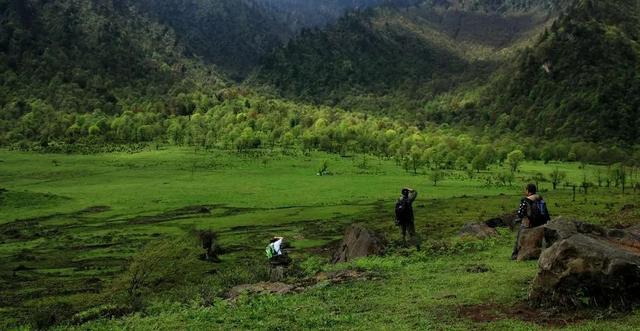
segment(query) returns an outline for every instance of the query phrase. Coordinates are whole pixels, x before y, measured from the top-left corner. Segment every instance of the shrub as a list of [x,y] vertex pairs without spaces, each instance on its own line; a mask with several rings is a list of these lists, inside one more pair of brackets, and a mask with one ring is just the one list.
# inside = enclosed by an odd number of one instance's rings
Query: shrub
[[199,263],[198,256],[199,250],[196,243],[190,237],[171,240],[162,240],[148,244],[142,251],[133,257],[127,271],[120,277],[114,281],[115,293],[135,310],[140,309],[145,296],[162,291],[167,288],[172,288],[186,283],[191,275],[196,274],[199,269]]
[[32,326],[38,329],[45,329],[60,323],[63,321],[68,320],[75,313],[72,305],[66,302],[56,302],[49,305],[38,307],[36,311],[31,315],[32,321]]

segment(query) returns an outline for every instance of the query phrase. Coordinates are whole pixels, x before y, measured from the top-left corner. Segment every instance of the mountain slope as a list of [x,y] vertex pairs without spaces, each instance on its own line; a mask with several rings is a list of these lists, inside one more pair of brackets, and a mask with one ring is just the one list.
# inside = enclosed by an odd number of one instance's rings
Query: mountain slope
[[593,141],[618,140],[626,144],[638,143],[640,138],[637,132],[640,121],[640,3],[633,0],[603,1],[584,0],[576,2],[532,47],[525,48],[515,65],[503,74],[483,101],[490,112],[503,113],[500,120],[520,132],[550,137],[561,136],[575,137]]
[[207,62],[213,64],[232,78],[241,79],[254,67],[260,57],[269,51],[279,46],[294,33],[284,21],[283,13],[268,9],[255,0],[163,0],[159,1],[149,0],[142,0],[133,2],[141,12],[148,15],[160,23],[174,30],[178,39],[184,46],[188,55],[194,55],[200,57]]
[[476,2],[471,3],[455,1],[425,1],[415,6],[397,6],[390,5],[345,16],[336,25],[324,30],[305,30],[300,36],[266,58],[258,75],[258,79],[273,85],[285,95],[291,97],[300,97],[318,102],[338,101],[348,96],[373,93],[379,95],[399,92],[413,98],[422,98],[449,90],[460,83],[484,78],[506,59],[515,46],[534,36],[551,17],[544,1],[540,1],[540,6],[514,7],[507,14],[494,11],[492,6]]
[[376,6],[386,1],[384,0],[254,0],[258,3],[277,12],[281,13],[283,21],[289,25],[292,31],[297,31],[301,28],[306,27],[322,26],[337,21],[346,11],[353,10],[361,10],[369,7]]
[[64,0],[52,2],[46,1],[16,1],[0,0],[0,7],[3,13],[0,36],[0,69],[2,79],[0,83],[0,106],[8,107],[19,116],[30,110],[28,104],[38,99],[57,110],[69,113],[78,112],[91,112],[98,109],[106,113],[117,113],[136,105],[165,103],[168,109],[175,106],[172,99],[180,93],[191,93],[206,85],[210,87],[221,84],[221,79],[210,69],[183,56],[184,51],[171,30],[146,18],[124,2],[89,2]]
[[198,56],[210,63],[214,64],[228,75],[237,80],[243,79],[258,63],[259,58],[278,47],[296,34],[302,27],[321,26],[335,21],[346,11],[358,8],[366,8],[383,2],[383,0],[332,0],[328,1],[312,0],[162,0],[139,0],[132,3],[144,13],[149,15],[161,23],[173,29],[176,33],[178,39],[185,47],[188,54]]

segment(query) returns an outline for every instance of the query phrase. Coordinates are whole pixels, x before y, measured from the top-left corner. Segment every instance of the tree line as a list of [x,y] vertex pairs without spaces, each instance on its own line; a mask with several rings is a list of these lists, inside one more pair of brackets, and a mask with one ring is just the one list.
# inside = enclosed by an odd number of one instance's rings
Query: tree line
[[[609,164],[622,162],[633,164],[640,161],[640,148],[625,148],[569,140],[535,141],[513,134],[495,136],[487,134],[462,132],[444,125],[407,121],[390,117],[377,116],[321,106],[305,105],[257,95],[238,88],[228,88],[211,95],[198,92],[182,95],[182,106],[189,111],[184,115],[156,111],[157,104],[152,102],[141,103],[125,108],[121,114],[112,115],[99,110],[84,114],[60,112],[42,100],[9,104],[7,113],[22,113],[0,134],[0,144],[17,146],[24,149],[36,149],[58,144],[82,144],[95,145],[108,144],[154,143],[208,149],[231,149],[241,152],[256,149],[283,148],[304,151],[319,150],[338,154],[363,153],[396,159],[405,168],[416,172],[421,169],[456,169],[469,168],[479,172],[496,163],[507,165],[514,172],[522,160],[563,161]],[[15,107],[25,108],[16,112]]]

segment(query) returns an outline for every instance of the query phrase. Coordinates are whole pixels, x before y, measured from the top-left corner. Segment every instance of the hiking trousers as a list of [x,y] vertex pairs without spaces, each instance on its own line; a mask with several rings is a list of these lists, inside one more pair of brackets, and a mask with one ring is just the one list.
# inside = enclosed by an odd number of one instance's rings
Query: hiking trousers
[[400,225],[401,229],[401,233],[404,241],[405,239],[406,241],[406,235],[408,231],[410,237],[411,238],[415,237],[416,233],[415,232],[415,227],[414,222],[402,222]]
[[403,222],[400,224],[402,237],[404,242],[406,242],[406,238],[407,232],[409,235],[409,240],[411,244],[415,245],[418,250],[420,249],[420,240],[416,233],[415,228],[414,222]]
[[519,244],[522,231],[527,227],[523,224],[522,223],[519,227],[518,233],[517,234],[515,244],[512,253],[512,259],[516,259],[518,255],[519,251]]

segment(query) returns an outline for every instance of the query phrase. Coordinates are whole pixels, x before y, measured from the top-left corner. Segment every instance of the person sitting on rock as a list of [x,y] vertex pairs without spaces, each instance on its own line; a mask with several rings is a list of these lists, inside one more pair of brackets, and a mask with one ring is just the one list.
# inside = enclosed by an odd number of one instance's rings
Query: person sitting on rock
[[535,184],[528,184],[525,189],[525,197],[522,198],[517,213],[518,218],[516,222],[520,221],[521,223],[516,239],[515,244],[511,258],[515,260],[518,256],[519,241],[523,229],[537,227],[546,224],[550,219],[550,217],[543,197],[537,194],[537,188]]
[[420,243],[415,231],[414,216],[412,205],[418,194],[416,190],[409,188],[403,188],[401,191],[401,196],[396,203],[395,209],[396,219],[396,225],[400,226],[403,242],[406,243],[406,234],[409,233],[410,239],[415,244],[417,249],[420,250]]

